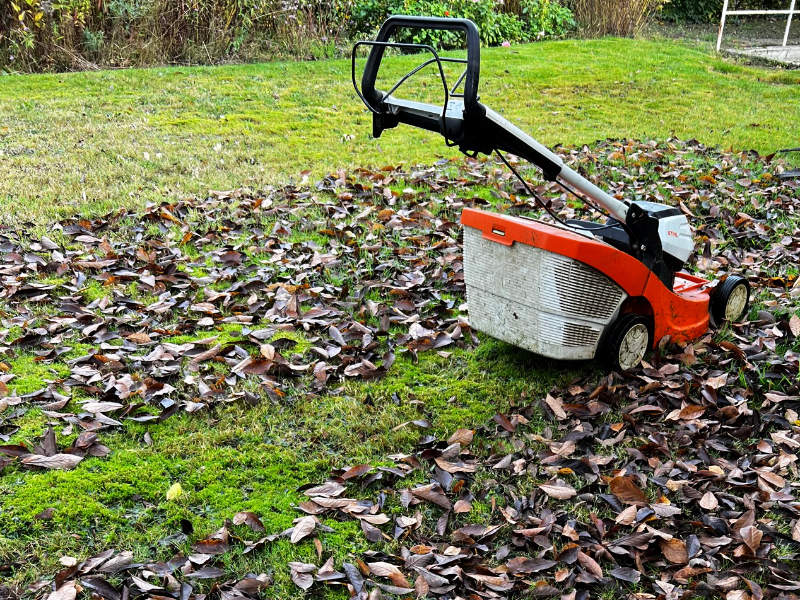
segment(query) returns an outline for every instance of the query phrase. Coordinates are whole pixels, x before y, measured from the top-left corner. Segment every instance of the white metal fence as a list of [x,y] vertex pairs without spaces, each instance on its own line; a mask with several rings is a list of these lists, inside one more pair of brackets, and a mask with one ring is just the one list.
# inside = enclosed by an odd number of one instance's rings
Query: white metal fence
[[729,10],[729,0],[724,0],[724,2],[716,48],[718,52],[721,46],[723,34],[727,16],[765,15],[787,15],[787,21],[782,44],[785,48],[787,44],[794,14],[800,14],[800,9],[796,9],[796,0],[791,0],[790,6],[788,10]]

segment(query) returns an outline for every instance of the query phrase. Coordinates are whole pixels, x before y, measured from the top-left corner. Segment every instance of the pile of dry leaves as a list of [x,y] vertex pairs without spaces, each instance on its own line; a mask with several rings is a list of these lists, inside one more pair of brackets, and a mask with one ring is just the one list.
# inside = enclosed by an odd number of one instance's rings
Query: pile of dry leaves
[[[54,600],[72,600],[80,587],[106,599],[220,597],[226,599],[255,597],[270,584],[267,575],[250,575],[196,592],[192,581],[226,579],[217,559],[236,545],[248,554],[283,536],[296,543],[325,533],[324,519],[356,519],[376,550],[347,564],[290,562],[291,577],[300,589],[339,585],[358,597],[381,595],[453,598],[552,597],[585,598],[616,585],[615,595],[642,598],[724,597],[729,599],[800,598],[800,510],[797,450],[800,446],[798,272],[800,205],[797,183],[777,178],[783,167],[756,155],[720,154],[691,141],[660,143],[613,142],[563,153],[567,161],[588,173],[602,173],[610,192],[679,204],[695,226],[698,250],[692,267],[713,278],[733,271],[747,276],[760,303],[755,318],[680,348],[664,340],[643,367],[629,374],[587,377],[520,406],[477,430],[460,429],[447,439],[424,438],[412,453],[393,456],[395,466],[356,465],[331,474],[331,480],[307,487],[294,527],[247,543],[225,527],[167,563],[134,564],[129,554],[112,552],[71,565],[33,590]],[[13,435],[15,419],[35,405],[66,430],[83,431],[75,443],[60,451],[52,434],[37,448],[0,445],[0,469],[71,467],[84,457],[106,454],[97,432],[130,421],[160,421],[180,410],[194,412],[239,399],[256,400],[237,383],[256,376],[267,395],[279,399],[290,384],[318,391],[345,377],[377,378],[390,369],[396,354],[478,342],[458,308],[464,295],[457,217],[462,206],[488,204],[486,189],[504,211],[531,212],[509,175],[493,162],[468,160],[407,172],[399,168],[336,174],[312,188],[284,188],[264,194],[227,194],[60,225],[61,241],[26,239],[5,231],[0,238],[5,355],[31,351],[43,364],[64,362],[70,373],[32,394],[14,395],[13,373],[0,376],[6,396],[0,416],[0,437]],[[582,209],[542,183],[553,208],[569,218]],[[293,354],[293,341],[279,337],[285,331],[302,334],[311,350]],[[257,514],[239,512],[232,521],[262,532]],[[109,292],[90,300],[84,291],[93,282]],[[235,335],[214,333],[230,323],[242,326]],[[195,336],[192,341],[168,341],[178,335]],[[91,349],[72,357],[74,346]]]

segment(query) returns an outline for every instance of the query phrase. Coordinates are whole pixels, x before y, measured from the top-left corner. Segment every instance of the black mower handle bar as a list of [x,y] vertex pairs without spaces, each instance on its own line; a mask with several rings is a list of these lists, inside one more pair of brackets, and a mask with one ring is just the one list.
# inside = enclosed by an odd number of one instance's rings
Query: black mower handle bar
[[[388,18],[381,27],[376,40],[356,42],[351,59],[353,85],[358,95],[373,114],[373,137],[379,137],[384,130],[395,127],[401,123],[442,134],[449,146],[457,145],[466,155],[489,154],[500,150],[513,153],[540,166],[547,180],[555,180],[560,174],[571,171],[564,166],[561,160],[548,149],[479,101],[478,92],[480,69],[480,39],[477,27],[471,20],[396,15]],[[394,42],[389,40],[399,28],[425,30],[462,31],[466,34],[467,59],[443,57],[430,45]],[[375,89],[376,78],[387,46],[408,50],[424,50],[433,56],[405,74],[388,92]],[[394,92],[410,77],[430,64],[436,64],[444,89],[444,102],[440,106],[407,100],[393,96]],[[443,67],[444,62],[466,64],[466,69],[449,90]],[[357,50],[363,45],[371,46],[359,87],[356,80],[356,64]],[[591,191],[593,198],[603,191],[594,187]],[[463,95],[456,91],[463,82]],[[572,180],[574,187],[582,188]]]
[[390,17],[384,22],[372,47],[363,72],[361,88],[365,101],[370,108],[375,108],[387,95],[375,89],[375,83],[386,46],[401,47],[414,47],[431,51],[441,70],[440,58],[430,46],[422,44],[399,44],[387,43],[398,28],[425,30],[462,31],[466,34],[467,53],[463,100],[465,113],[470,113],[478,107],[478,90],[480,67],[480,39],[477,27],[471,20],[465,19],[443,18],[396,15]]

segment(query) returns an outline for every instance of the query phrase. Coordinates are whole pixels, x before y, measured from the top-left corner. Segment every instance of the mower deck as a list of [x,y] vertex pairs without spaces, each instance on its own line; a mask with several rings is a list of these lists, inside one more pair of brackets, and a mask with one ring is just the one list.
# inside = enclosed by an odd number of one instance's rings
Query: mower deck
[[461,221],[464,226],[464,264],[470,320],[473,327],[501,340],[555,359],[590,359],[595,357],[609,327],[622,314],[633,313],[651,316],[652,346],[668,333],[675,342],[684,342],[703,334],[709,326],[709,282],[686,273],[677,273],[673,292],[637,259],[605,242],[586,234],[534,220],[468,208],[463,211]]

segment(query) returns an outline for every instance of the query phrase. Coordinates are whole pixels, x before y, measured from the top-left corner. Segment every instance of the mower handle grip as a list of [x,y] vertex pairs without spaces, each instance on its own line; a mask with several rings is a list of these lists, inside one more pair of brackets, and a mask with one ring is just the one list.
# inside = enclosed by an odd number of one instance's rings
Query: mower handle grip
[[364,96],[373,106],[383,100],[383,93],[375,89],[376,80],[387,42],[398,28],[425,30],[463,31],[466,35],[467,51],[467,64],[465,73],[463,101],[465,114],[471,113],[478,105],[478,88],[480,68],[480,37],[475,23],[468,19],[445,18],[396,15],[388,18],[381,27],[376,40],[377,44],[372,46],[363,72],[361,88]]

